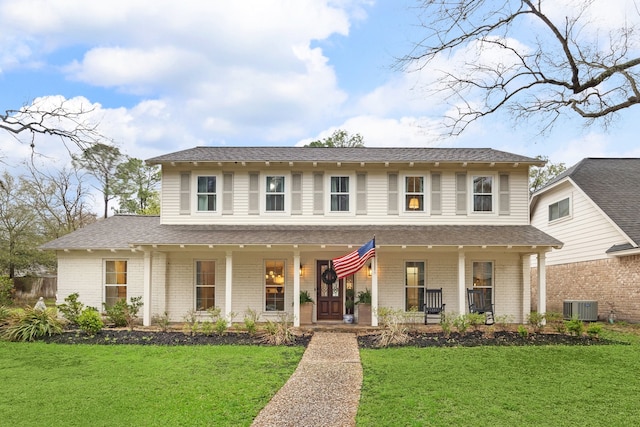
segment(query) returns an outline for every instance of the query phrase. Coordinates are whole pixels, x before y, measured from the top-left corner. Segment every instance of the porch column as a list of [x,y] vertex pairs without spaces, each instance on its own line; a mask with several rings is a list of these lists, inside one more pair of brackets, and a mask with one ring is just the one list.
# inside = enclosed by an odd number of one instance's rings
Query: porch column
[[143,272],[143,326],[150,326],[152,317],[152,306],[151,308],[152,300],[152,251],[144,251]]
[[231,322],[230,315],[232,311],[232,273],[233,273],[232,266],[233,265],[232,261],[233,259],[231,251],[226,251],[226,265],[225,272],[226,270],[225,281],[225,307],[224,314],[226,319]]
[[465,301],[466,297],[465,271],[465,254],[463,250],[459,250],[458,255],[458,311],[460,315],[466,314],[466,305]]
[[538,277],[538,313],[546,313],[546,252],[540,252],[537,257]]
[[294,327],[300,327],[300,255],[299,251],[295,251],[293,258],[294,267],[293,288],[293,303]]
[[527,254],[523,254],[521,258],[522,264],[522,275],[523,279],[522,284],[522,297],[521,295],[522,304],[520,308],[520,314],[522,323],[526,322],[527,317],[531,309],[531,255]]
[[377,263],[377,256],[372,258],[372,285],[371,294],[372,298],[371,305],[371,326],[376,327],[378,326],[378,315],[377,317],[378,309],[378,286]]

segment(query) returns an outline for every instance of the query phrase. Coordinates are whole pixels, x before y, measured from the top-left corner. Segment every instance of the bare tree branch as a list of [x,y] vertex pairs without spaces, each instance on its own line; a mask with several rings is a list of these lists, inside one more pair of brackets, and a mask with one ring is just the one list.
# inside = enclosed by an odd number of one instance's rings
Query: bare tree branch
[[[596,0],[583,0],[569,16],[559,18],[544,9],[558,6],[553,0],[424,0],[419,7],[426,36],[418,42],[410,53],[398,60],[398,66],[405,71],[428,71],[439,74],[429,85],[430,91],[443,95],[453,106],[453,113],[444,120],[448,135],[459,135],[474,121],[502,110],[508,111],[518,120],[540,119],[543,131],[551,129],[558,118],[565,113],[577,114],[592,124],[597,118],[605,127],[617,112],[640,103],[638,84],[640,77],[640,14],[633,24],[621,23],[619,28],[603,37],[597,21],[590,12]],[[441,64],[444,60],[451,61],[448,65],[435,69],[434,64]]]

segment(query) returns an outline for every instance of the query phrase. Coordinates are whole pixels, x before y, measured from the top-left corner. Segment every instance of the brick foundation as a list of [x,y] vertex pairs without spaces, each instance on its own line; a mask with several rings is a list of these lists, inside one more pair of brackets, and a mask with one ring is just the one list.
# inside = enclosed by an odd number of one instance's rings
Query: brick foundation
[[[563,312],[563,300],[594,300],[598,302],[598,320],[604,320],[608,317],[610,310],[614,310],[617,320],[640,323],[640,255],[559,265],[546,266],[547,280],[547,312]],[[531,310],[537,310],[537,268],[531,268]]]

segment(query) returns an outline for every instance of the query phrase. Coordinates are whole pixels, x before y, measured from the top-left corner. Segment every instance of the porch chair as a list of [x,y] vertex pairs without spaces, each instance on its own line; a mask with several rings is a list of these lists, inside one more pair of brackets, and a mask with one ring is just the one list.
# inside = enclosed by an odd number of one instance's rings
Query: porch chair
[[427,325],[429,315],[439,315],[441,319],[445,310],[445,305],[442,301],[442,288],[438,289],[425,289],[425,298],[424,311],[425,315],[424,324]]
[[469,312],[472,313],[485,314],[485,324],[488,325],[494,324],[494,306],[489,299],[487,301],[486,295],[484,289],[467,289],[468,302],[469,306]]

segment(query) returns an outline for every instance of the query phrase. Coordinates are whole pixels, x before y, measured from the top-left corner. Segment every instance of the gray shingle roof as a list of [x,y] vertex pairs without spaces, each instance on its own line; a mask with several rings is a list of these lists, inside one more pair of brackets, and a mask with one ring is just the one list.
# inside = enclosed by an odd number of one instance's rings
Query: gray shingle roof
[[450,225],[414,226],[276,226],[272,225],[256,226],[224,225],[161,225],[159,217],[139,216],[113,216],[95,223],[43,245],[42,249],[60,250],[93,249],[127,249],[132,245],[176,245],[180,244],[191,245],[294,245],[362,245],[375,235],[377,246],[421,245],[446,246],[481,246],[562,246],[561,242],[531,226],[472,226]]
[[539,160],[524,156],[486,148],[328,148],[306,147],[197,147],[159,156],[146,160],[150,164],[157,164],[171,162],[271,162],[410,162],[478,162],[519,163],[543,165]]
[[636,246],[640,245],[640,158],[585,158],[569,170],[566,175],[572,179],[607,215],[613,221],[635,242]]

